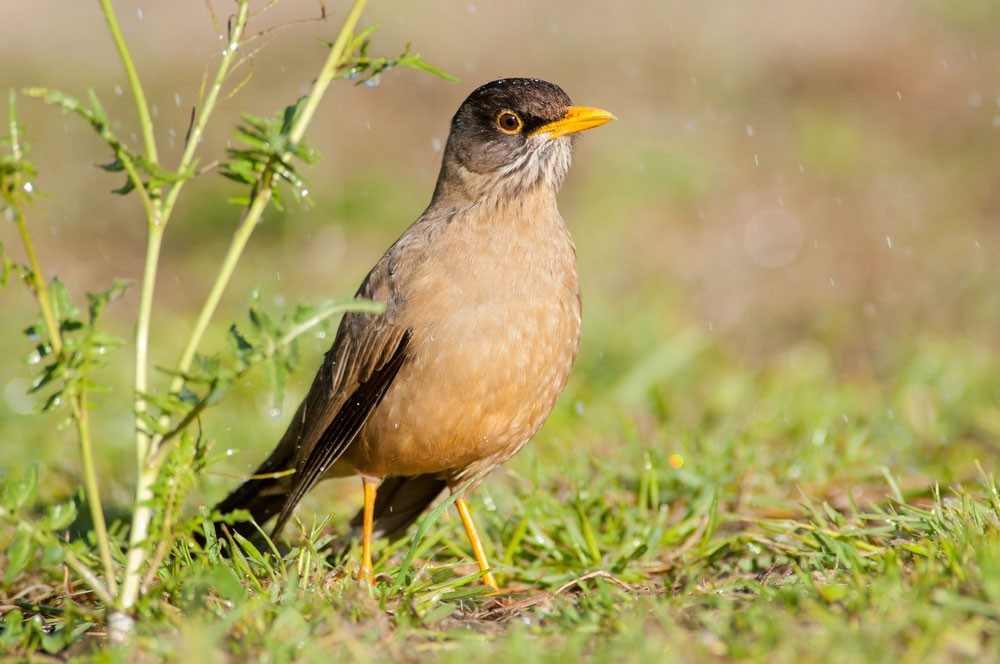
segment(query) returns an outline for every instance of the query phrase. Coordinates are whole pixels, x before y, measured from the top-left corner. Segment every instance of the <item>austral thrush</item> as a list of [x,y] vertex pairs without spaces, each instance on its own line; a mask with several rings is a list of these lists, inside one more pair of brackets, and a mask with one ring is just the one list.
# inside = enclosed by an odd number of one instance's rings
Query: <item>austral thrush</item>
[[[540,80],[515,78],[496,80],[473,91],[454,116],[431,204],[388,250],[365,278],[356,295],[386,304],[385,313],[347,313],[309,391],[274,452],[254,474],[270,477],[246,481],[215,508],[222,514],[245,508],[259,524],[277,515],[273,533],[278,533],[304,495],[321,479],[358,475],[363,479],[364,507],[352,522],[363,526],[363,559],[360,577],[372,580],[371,538],[393,534],[409,526],[445,488],[453,492],[478,481],[521,449],[544,423],[565,385],[579,346],[581,307],[574,244],[557,208],[556,195],[571,164],[572,135],[613,119],[605,110],[573,105],[561,87]],[[455,501],[486,584],[497,587],[464,497]],[[255,531],[251,523],[238,523],[235,528],[247,536]]]

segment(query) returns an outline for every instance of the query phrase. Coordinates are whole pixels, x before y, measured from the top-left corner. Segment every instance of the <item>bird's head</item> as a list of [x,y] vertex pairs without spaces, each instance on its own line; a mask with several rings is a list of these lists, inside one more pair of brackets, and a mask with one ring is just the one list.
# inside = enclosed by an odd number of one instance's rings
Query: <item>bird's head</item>
[[435,197],[446,195],[484,203],[518,195],[539,186],[556,193],[570,167],[572,151],[571,137],[578,132],[601,125],[615,117],[610,113],[600,109],[573,105],[568,95],[558,86],[538,79],[508,78],[486,83],[468,96],[454,116],[443,159]]

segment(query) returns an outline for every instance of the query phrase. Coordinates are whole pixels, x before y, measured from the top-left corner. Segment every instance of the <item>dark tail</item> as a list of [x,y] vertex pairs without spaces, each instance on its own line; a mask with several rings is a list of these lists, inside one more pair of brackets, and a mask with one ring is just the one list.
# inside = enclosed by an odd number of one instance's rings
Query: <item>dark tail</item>
[[[420,475],[409,477],[390,477],[385,479],[379,487],[376,499],[373,535],[377,538],[397,536],[413,523],[441,493],[447,486],[445,481],[431,475]],[[224,528],[232,534],[238,534],[253,541],[260,537],[254,522],[262,527],[272,518],[281,512],[294,485],[291,474],[280,478],[248,479],[214,507],[214,511],[222,515],[238,510],[247,510],[254,521],[238,521],[231,525],[215,523],[216,534],[222,541],[226,539]],[[270,458],[255,474],[260,475],[277,472]],[[351,528],[361,528],[363,513],[359,511],[350,522]],[[203,538],[198,537],[199,542],[203,544]]]
[[[253,521],[241,521],[231,524],[215,523],[216,537],[226,540],[225,530],[232,534],[238,534],[250,540],[259,540],[259,531],[253,522],[262,527],[273,517],[281,511],[294,484],[293,475],[289,474],[276,477],[267,477],[259,479],[249,479],[239,486],[213,508],[213,512],[223,515],[239,510],[247,510]],[[282,472],[292,461],[272,456],[254,474],[255,476],[276,474]],[[203,538],[198,537],[199,543],[204,544]]]

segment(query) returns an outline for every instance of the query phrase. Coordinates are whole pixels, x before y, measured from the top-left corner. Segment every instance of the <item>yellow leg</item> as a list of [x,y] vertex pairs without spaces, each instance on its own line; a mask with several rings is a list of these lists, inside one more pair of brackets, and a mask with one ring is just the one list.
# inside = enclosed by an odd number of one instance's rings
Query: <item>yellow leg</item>
[[485,554],[482,543],[479,537],[469,509],[467,501],[463,498],[459,498],[454,502],[464,525],[472,547],[475,558],[480,568],[485,574],[482,578],[485,584],[489,585],[495,590],[499,590],[498,585],[490,569]]
[[374,507],[378,484],[374,481],[363,478],[364,493],[363,522],[362,563],[358,576],[359,580],[367,580],[374,585],[374,576],[372,560],[372,544]]

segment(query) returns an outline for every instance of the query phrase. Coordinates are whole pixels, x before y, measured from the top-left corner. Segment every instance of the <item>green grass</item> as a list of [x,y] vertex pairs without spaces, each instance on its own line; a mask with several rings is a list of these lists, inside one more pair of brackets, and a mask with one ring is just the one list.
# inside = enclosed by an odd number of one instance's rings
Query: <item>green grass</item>
[[[740,366],[710,341],[689,330],[644,358],[614,387],[601,380],[605,367],[584,363],[568,396],[539,440],[480,490],[473,502],[503,585],[514,590],[498,598],[484,595],[457,519],[431,518],[424,537],[376,547],[378,585],[372,589],[353,578],[358,548],[344,549],[327,519],[289,533],[290,546],[277,558],[248,544],[232,561],[179,544],[160,568],[140,611],[139,639],[108,657],[121,661],[137,656],[263,658],[269,661],[460,661],[490,653],[500,661],[653,660],[992,661],[1000,643],[1000,496],[992,477],[977,470],[976,458],[991,452],[983,422],[995,427],[998,366],[966,345],[925,339],[914,342],[892,385],[880,389],[859,379],[836,376],[822,348],[805,343],[755,369]],[[10,652],[93,653],[103,634],[93,597],[65,584],[62,568],[47,563],[40,549],[24,573],[3,585],[4,627],[0,641]],[[934,417],[943,399],[958,406]]]

